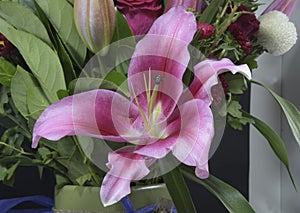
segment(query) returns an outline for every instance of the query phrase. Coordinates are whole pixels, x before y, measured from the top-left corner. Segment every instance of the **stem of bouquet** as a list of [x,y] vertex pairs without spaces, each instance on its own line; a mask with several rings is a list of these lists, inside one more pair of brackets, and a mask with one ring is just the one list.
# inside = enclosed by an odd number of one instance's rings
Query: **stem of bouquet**
[[[217,46],[221,38],[225,32],[232,22],[233,19],[236,14],[236,11],[238,7],[239,6],[235,5],[234,6],[231,11],[231,12],[226,20],[228,20],[225,23],[218,32],[217,35],[213,41],[212,45],[211,46],[207,52],[208,53],[212,53],[213,51]],[[226,4],[225,7],[227,9],[228,4]]]
[[13,150],[18,152],[18,153],[22,155],[33,156],[33,154],[28,152],[23,151],[25,150],[15,148],[15,147],[8,144],[4,142],[0,141],[0,145],[6,146],[7,147]]
[[96,173],[93,167],[93,165],[91,161],[87,158],[77,138],[78,137],[73,136],[72,138],[73,138],[75,144],[79,151],[81,155],[84,160],[84,164],[88,166],[87,167],[93,179],[93,180],[96,184],[96,185],[100,187],[102,182]]

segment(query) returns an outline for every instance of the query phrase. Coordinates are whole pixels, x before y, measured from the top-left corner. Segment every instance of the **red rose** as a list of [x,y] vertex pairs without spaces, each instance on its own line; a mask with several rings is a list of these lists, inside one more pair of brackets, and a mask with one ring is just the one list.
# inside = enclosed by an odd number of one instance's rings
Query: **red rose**
[[141,35],[146,34],[152,25],[155,20],[162,14],[162,7],[161,0],[143,0],[145,1],[139,0],[117,0],[116,3],[117,8],[125,15],[132,30],[135,36],[136,35]]
[[[240,15],[238,19],[233,23],[230,26],[228,30],[235,38],[241,46],[247,55],[248,54],[250,53],[252,48],[252,44],[249,38],[253,35],[258,31],[260,22],[259,22],[254,14],[250,13],[247,13]],[[237,10],[237,11],[241,11],[252,12],[248,8],[243,5],[241,5]]]
[[[254,14],[251,13],[239,15],[239,18],[233,23],[236,23],[239,27],[244,33],[247,37],[249,37],[253,35],[258,31],[260,22],[259,22]],[[243,5],[242,5],[238,7],[237,11],[242,11],[251,12],[250,9],[249,9]]]

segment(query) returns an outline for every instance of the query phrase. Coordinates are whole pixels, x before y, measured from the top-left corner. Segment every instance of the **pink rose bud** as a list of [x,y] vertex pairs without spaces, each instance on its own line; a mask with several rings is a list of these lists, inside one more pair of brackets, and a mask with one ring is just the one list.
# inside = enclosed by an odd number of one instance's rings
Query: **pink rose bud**
[[74,13],[75,23],[79,33],[82,39],[90,50],[94,53],[98,52],[105,47],[110,43],[113,36],[116,21],[114,4],[113,0],[74,0]]
[[214,34],[215,34],[215,30],[214,26],[207,23],[198,23],[197,25],[197,29],[198,31],[201,30],[200,34],[199,39],[204,39],[208,38]]

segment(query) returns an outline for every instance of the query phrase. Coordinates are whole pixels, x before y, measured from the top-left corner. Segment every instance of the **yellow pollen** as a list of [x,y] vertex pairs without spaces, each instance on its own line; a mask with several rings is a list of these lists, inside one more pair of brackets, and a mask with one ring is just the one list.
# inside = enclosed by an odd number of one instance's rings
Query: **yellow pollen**
[[5,44],[4,41],[0,41],[0,45],[4,46],[5,48]]

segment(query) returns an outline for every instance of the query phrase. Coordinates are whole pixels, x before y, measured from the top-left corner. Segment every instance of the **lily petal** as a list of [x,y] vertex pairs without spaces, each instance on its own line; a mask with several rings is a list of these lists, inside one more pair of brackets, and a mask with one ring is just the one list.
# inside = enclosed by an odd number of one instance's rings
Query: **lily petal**
[[42,137],[52,140],[58,140],[65,136],[75,135],[90,136],[115,141],[126,141],[126,135],[134,135],[135,130],[131,129],[131,124],[139,116],[139,112],[136,106],[127,99],[119,94],[108,90],[94,90],[67,97],[52,105],[44,111],[36,122],[33,131],[33,139],[32,146],[33,148],[37,147],[39,139]]
[[[232,61],[226,58],[219,60],[206,60],[199,63],[194,67],[194,72],[195,76],[194,80],[189,88],[189,92],[195,97],[205,101],[210,105],[212,101],[211,87],[218,84],[218,75],[225,72],[230,71],[234,74],[239,73],[243,74],[247,79],[251,79],[251,72],[249,68],[246,64],[239,65],[235,65]],[[185,99],[191,99],[189,98],[185,97]]]
[[209,173],[208,172],[208,159],[209,151],[212,139],[214,135],[214,131],[213,116],[211,109],[207,103],[199,99],[195,99],[185,103],[180,107],[181,121],[181,128],[176,142],[172,148],[173,155],[179,160],[183,163],[190,166],[196,166],[196,175],[201,178],[207,178]]
[[146,160],[144,156],[139,155],[133,153],[135,147],[130,146],[124,147],[120,149],[115,152],[109,154],[109,161],[107,165],[110,169],[110,170],[103,180],[100,192],[101,199],[105,207],[106,206],[111,205],[117,202],[130,193],[130,184],[131,180],[139,180],[146,176],[150,172],[148,166],[154,161],[150,159]]
[[185,103],[177,108],[175,112],[169,118],[170,123],[167,128],[166,134],[170,135],[165,139],[159,140],[152,144],[147,144],[147,145],[138,147],[135,151],[136,153],[158,159],[165,157],[172,149],[173,154],[177,159],[186,164],[192,166],[196,166],[196,173],[198,177],[203,178],[208,177],[208,156],[211,143],[214,133],[213,116],[209,105],[200,99],[195,99]]
[[[145,77],[149,83],[149,69],[150,71],[150,78],[151,80],[159,75],[163,80],[161,84],[165,84],[169,77],[166,75],[171,75],[178,79],[181,83],[182,77],[184,72],[188,64],[190,57],[187,47],[192,40],[196,30],[196,21],[193,13],[185,11],[184,7],[174,7],[165,14],[159,17],[154,23],[148,33],[137,45],[130,64],[128,74],[128,81],[132,99],[136,98],[134,94],[138,95],[138,100],[145,110],[147,107],[147,100],[145,94],[141,95],[141,91],[153,90],[153,86],[150,88],[145,88],[144,79]],[[176,92],[175,99],[171,105],[174,106],[180,95],[183,86],[182,83],[178,85],[174,84],[172,88],[174,88]],[[169,102],[170,97],[161,99],[163,108],[170,105],[163,102],[165,101]],[[132,90],[133,87],[135,91]]]

